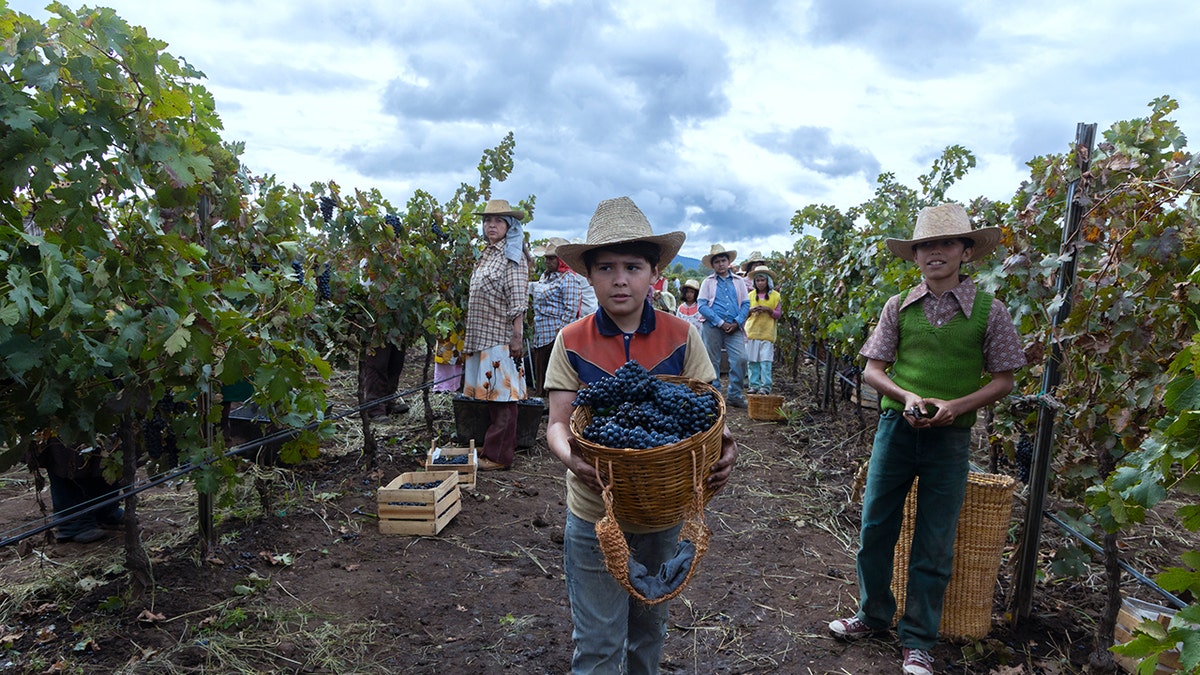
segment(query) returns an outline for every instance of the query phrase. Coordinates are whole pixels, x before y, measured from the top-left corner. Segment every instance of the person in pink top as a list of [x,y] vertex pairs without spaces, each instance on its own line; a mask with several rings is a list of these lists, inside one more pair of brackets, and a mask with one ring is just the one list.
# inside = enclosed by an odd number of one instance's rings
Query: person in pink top
[[676,315],[688,321],[700,329],[706,319],[699,311],[698,296],[700,285],[699,280],[690,279],[685,281],[680,291],[681,299],[676,311]]

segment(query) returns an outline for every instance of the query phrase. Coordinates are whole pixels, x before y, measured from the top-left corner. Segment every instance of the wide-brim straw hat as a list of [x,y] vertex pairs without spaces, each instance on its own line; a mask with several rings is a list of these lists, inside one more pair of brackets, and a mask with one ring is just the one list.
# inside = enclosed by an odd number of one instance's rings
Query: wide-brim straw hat
[[710,253],[701,258],[701,262],[703,266],[711,268],[711,261],[712,257],[722,254],[726,254],[731,265],[737,256],[736,250],[723,248],[725,247],[720,244],[713,244],[710,249]]
[[774,283],[776,280],[775,273],[765,266],[759,265],[749,272],[749,277],[753,280],[757,275],[761,274],[766,276]]
[[557,246],[557,256],[576,272],[586,275],[587,269],[583,259],[584,253],[597,248],[637,242],[645,242],[658,245],[660,252],[658,268],[663,270],[678,253],[685,240],[685,234],[679,230],[656,236],[644,214],[628,196],[601,201],[590,221],[585,244],[568,243]]
[[682,294],[682,288],[690,288],[696,290],[698,293],[700,289],[700,284],[699,280],[695,279],[687,279],[683,284],[681,290]]
[[481,211],[476,211],[475,214],[481,216],[491,215],[504,216],[511,216],[523,221],[525,216],[524,211],[512,207],[507,200],[497,199],[489,200]]
[[557,256],[557,248],[562,245],[569,243],[566,239],[559,237],[550,237],[545,244],[531,248],[533,255],[540,257],[551,256]]
[[921,209],[914,227],[912,238],[907,240],[888,238],[885,243],[893,254],[905,260],[914,261],[914,245],[924,242],[952,238],[966,238],[973,241],[972,261],[978,259],[992,252],[998,245],[1001,233],[998,227],[989,227],[972,230],[969,218],[964,208],[957,203],[945,203],[940,205]]
[[741,264],[742,269],[747,272],[754,267],[767,261],[759,251],[753,251]]

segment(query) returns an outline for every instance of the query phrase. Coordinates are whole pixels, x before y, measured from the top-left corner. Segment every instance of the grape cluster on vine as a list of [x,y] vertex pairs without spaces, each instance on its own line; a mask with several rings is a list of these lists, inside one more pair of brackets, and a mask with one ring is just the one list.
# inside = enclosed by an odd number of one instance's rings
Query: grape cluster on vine
[[1028,483],[1033,455],[1034,445],[1032,440],[1029,435],[1023,433],[1017,443],[1014,457],[1018,471],[1018,478],[1023,482]]
[[151,418],[143,422],[143,441],[147,454],[153,459],[157,460],[164,459],[171,466],[178,466],[178,455],[179,451],[176,435],[170,424],[170,418],[185,410],[186,404],[174,401],[173,397],[168,393],[154,406]]
[[327,225],[331,221],[335,204],[335,201],[331,198],[323,195],[319,200],[320,212],[323,220]]
[[401,230],[402,222],[400,218],[393,214],[386,214],[383,221],[392,228],[395,237],[401,237]]
[[670,383],[656,378],[635,361],[630,361],[617,369],[613,376],[600,379],[577,393],[574,406],[590,406],[593,416],[583,433],[585,439],[608,447],[642,449],[671,444],[711,428],[718,415],[718,403],[711,393],[698,394],[682,384]]
[[325,263],[320,273],[316,278],[317,295],[320,300],[329,300],[331,297],[331,289],[330,285],[331,269],[329,264]]
[[295,278],[298,283],[302,284],[304,283],[305,275],[303,267],[299,260],[292,260],[291,266],[295,275]]

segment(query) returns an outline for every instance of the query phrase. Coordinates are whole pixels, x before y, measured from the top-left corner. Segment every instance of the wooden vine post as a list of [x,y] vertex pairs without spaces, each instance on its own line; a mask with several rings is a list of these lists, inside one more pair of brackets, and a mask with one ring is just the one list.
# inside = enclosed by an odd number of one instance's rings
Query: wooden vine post
[[[198,506],[198,521],[200,556],[202,560],[207,559],[215,544],[214,527],[214,507],[213,494],[203,490],[197,490]],[[208,196],[202,194],[199,198],[198,207],[199,233],[210,256],[212,255],[210,208]],[[211,384],[208,384],[197,398],[202,412],[201,419],[208,419],[207,413],[212,403]],[[204,436],[211,448],[213,446],[212,424],[206,423]]]
[[1076,192],[1082,177],[1089,169],[1097,124],[1078,123],[1076,132],[1075,151],[1080,177],[1071,181],[1066,192],[1066,207],[1061,248],[1062,260],[1059,271],[1057,297],[1062,302],[1052,322],[1050,352],[1043,374],[1030,476],[1027,506],[1014,582],[1012,619],[1014,626],[1031,615],[1045,498],[1047,490],[1055,420],[1057,411],[1052,399],[1046,398],[1053,395],[1060,381],[1060,365],[1063,359],[1057,328],[1070,316],[1077,263],[1077,247],[1082,209]]

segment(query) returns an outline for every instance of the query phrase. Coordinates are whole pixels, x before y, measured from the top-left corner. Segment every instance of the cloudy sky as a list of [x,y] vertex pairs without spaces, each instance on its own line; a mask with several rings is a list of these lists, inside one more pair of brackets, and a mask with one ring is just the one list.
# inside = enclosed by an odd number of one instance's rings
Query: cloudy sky
[[[531,236],[582,237],[598,200],[631,195],[658,231],[681,229],[689,235],[682,254],[699,258],[714,241],[745,252],[790,249],[789,220],[796,210],[814,202],[848,208],[869,198],[882,171],[911,186],[945,147],[959,143],[975,153],[980,163],[950,197],[1009,199],[1027,174],[1025,162],[1039,154],[1065,152],[1078,122],[1111,123],[1147,114],[1149,100],[1166,93],[1181,102],[1176,116],[1186,133],[1200,129],[1200,70],[1193,64],[1200,5],[1192,0],[1135,3],[1124,0],[967,2],[960,0],[599,1],[319,0],[108,0],[121,16],[170,44],[168,51],[204,71],[226,128],[225,139],[246,142],[245,162],[253,171],[301,185],[333,179],[345,187],[376,188],[401,208],[416,187],[447,200],[461,180],[472,180],[479,156],[511,130],[517,139],[515,171],[493,196],[511,199],[538,196]],[[43,0],[9,0],[11,8],[45,19]]]

